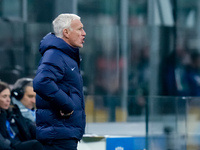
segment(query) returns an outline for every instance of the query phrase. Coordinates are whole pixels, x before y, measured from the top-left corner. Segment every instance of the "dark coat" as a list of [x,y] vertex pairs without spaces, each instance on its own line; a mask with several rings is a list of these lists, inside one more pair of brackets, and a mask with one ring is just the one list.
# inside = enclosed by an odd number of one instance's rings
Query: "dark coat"
[[[36,105],[37,109],[36,114],[36,125],[37,123],[36,135],[37,139],[44,142],[52,141],[58,139],[69,139],[74,138],[80,140],[84,134],[85,126],[85,107],[82,87],[83,87],[82,77],[80,73],[80,67],[79,69],[80,62],[79,53],[79,49],[70,47],[65,41],[60,38],[58,38],[52,33],[48,33],[43,39],[40,44],[40,48],[39,50],[42,56],[36,75],[33,81],[33,86],[36,93]],[[68,117],[63,117],[60,115],[60,111],[67,113],[74,111],[72,115]]]
[[[17,105],[13,105],[9,110],[6,110],[0,109],[0,148],[3,149],[8,149],[14,147],[20,143],[22,142],[31,140],[36,138],[35,127],[34,123],[28,119],[24,118],[21,113]],[[11,138],[7,130],[6,124],[6,120],[10,122],[10,125],[15,134],[15,138]]]

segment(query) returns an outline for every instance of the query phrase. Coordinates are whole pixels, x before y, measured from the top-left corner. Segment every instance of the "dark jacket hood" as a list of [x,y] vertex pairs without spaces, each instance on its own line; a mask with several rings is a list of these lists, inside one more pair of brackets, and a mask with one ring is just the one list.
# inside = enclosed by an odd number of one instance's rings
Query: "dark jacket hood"
[[79,50],[78,48],[74,48],[72,47],[63,40],[63,39],[56,37],[54,33],[49,33],[41,40],[40,44],[39,51],[41,54],[42,55],[49,49],[55,49],[59,50],[63,52],[73,59],[78,63],[79,66],[80,63]]

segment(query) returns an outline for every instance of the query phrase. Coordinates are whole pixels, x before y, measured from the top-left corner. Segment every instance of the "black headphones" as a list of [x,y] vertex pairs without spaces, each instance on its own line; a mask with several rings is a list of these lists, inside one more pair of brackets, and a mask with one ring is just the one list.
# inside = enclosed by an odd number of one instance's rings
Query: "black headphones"
[[33,79],[29,78],[21,78],[23,79],[19,79],[16,83],[16,87],[15,85],[16,89],[15,87],[11,92],[11,96],[15,98],[17,98],[15,99],[20,101],[23,97],[24,95],[24,87],[33,81]]

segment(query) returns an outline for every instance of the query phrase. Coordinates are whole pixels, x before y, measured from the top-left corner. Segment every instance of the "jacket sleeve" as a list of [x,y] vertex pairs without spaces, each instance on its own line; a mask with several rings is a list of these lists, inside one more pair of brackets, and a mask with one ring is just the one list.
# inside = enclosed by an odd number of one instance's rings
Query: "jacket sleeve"
[[11,150],[11,146],[9,145],[11,145],[11,141],[5,138],[0,134],[0,149],[3,150]]
[[49,102],[52,103],[65,113],[68,113],[74,110],[74,103],[70,97],[64,91],[58,87],[56,83],[60,82],[64,75],[65,71],[65,65],[66,65],[61,55],[62,54],[57,53],[54,51],[49,50],[45,52],[38,68],[37,73],[33,81],[33,86],[34,90],[40,97]]

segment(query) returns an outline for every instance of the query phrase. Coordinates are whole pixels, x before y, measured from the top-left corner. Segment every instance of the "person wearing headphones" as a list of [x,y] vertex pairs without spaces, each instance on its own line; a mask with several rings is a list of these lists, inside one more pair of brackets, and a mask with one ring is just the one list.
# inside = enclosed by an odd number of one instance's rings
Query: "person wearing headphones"
[[35,116],[35,108],[36,98],[36,94],[33,90],[33,79],[31,78],[19,78],[15,83],[11,92],[12,102],[15,104],[17,104],[21,112],[24,117],[29,119],[34,122],[35,122],[36,117]]
[[0,150],[42,150],[43,148],[42,144],[38,141],[36,139],[36,127],[34,123],[30,120],[22,116],[22,115],[19,108],[16,104],[12,104],[11,97],[10,99],[11,94],[10,87],[6,82],[0,81]]

